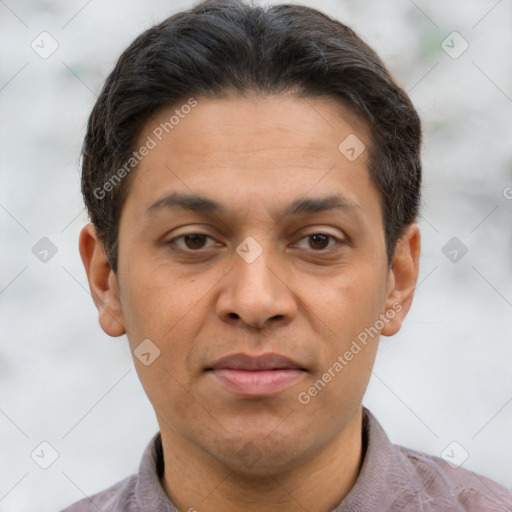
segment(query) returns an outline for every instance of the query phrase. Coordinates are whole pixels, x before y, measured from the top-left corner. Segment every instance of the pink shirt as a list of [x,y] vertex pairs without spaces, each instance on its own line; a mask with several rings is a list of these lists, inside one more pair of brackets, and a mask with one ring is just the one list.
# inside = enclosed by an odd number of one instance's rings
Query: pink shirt
[[[340,504],[328,512],[512,512],[512,491],[487,478],[460,467],[453,468],[441,458],[392,444],[376,419],[369,410],[363,407],[363,445],[365,449],[363,464],[353,487]],[[169,512],[180,512],[164,491],[160,483],[160,478],[163,473],[163,457],[160,433],[156,433],[144,452],[138,474],[132,475],[101,492],[72,505],[61,512]]]

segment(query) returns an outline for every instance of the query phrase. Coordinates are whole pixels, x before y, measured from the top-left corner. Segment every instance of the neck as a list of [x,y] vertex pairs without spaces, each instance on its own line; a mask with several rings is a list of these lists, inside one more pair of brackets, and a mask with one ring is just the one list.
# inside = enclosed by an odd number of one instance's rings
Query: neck
[[174,430],[167,428],[161,429],[165,468],[161,482],[166,493],[177,507],[183,511],[214,512],[220,510],[227,512],[237,512],[241,509],[248,512],[259,512],[263,510],[270,512],[303,512],[309,510],[328,512],[337,506],[349,492],[356,480],[362,461],[362,410],[360,407],[344,430],[319,452],[309,459],[300,461],[290,470],[271,474],[254,476],[237,472],[177,435]]

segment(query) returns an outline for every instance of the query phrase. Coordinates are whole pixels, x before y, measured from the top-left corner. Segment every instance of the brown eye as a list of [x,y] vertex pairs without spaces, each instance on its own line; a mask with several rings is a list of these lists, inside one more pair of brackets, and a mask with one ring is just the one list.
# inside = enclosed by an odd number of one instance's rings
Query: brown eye
[[308,236],[310,243],[309,242],[310,247],[316,250],[321,250],[325,249],[328,245],[329,243],[329,239],[333,237],[323,234],[314,234]]
[[212,242],[213,240],[209,235],[198,233],[192,233],[188,234],[182,235],[171,240],[167,244],[172,247],[172,246],[176,246],[179,250],[187,252],[197,252],[204,248],[208,248],[207,243],[209,238]]
[[183,237],[185,241],[185,243],[188,249],[200,249],[204,246],[205,240],[207,237],[207,235],[197,234],[189,234],[191,235],[186,235]]
[[330,252],[331,249],[335,249],[335,246],[339,246],[343,245],[344,241],[332,235],[325,233],[313,233],[303,237],[296,246],[309,251],[321,253],[326,252],[324,253]]

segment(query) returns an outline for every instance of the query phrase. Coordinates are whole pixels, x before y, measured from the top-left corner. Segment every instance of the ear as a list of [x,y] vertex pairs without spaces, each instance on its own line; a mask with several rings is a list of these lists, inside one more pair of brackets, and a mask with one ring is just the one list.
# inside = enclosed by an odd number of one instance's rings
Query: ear
[[[411,224],[407,229],[396,245],[391,267],[389,271],[388,284],[388,293],[386,299],[385,308],[388,312],[386,316],[390,319],[385,325],[380,334],[387,336],[391,336],[397,333],[400,329],[404,319],[411,306],[418,276],[420,252],[421,245],[419,228],[417,224]],[[390,315],[393,310],[395,312],[394,316]]]
[[122,336],[126,331],[124,325],[119,298],[119,292],[116,277],[109,263],[105,253],[103,245],[97,236],[95,228],[92,224],[88,224],[81,230],[79,240],[79,248],[82,261],[84,265],[92,297],[99,313],[99,323],[104,332],[113,337]]

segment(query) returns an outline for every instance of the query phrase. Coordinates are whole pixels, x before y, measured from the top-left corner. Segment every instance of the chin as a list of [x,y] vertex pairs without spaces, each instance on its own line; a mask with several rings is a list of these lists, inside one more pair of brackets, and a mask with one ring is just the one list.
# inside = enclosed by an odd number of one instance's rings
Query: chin
[[231,471],[241,476],[252,477],[271,477],[282,474],[296,467],[298,463],[298,459],[304,456],[304,447],[297,442],[297,437],[281,432],[279,436],[273,436],[267,431],[259,433],[246,432],[237,439],[229,438],[215,443],[213,447],[208,451]]

